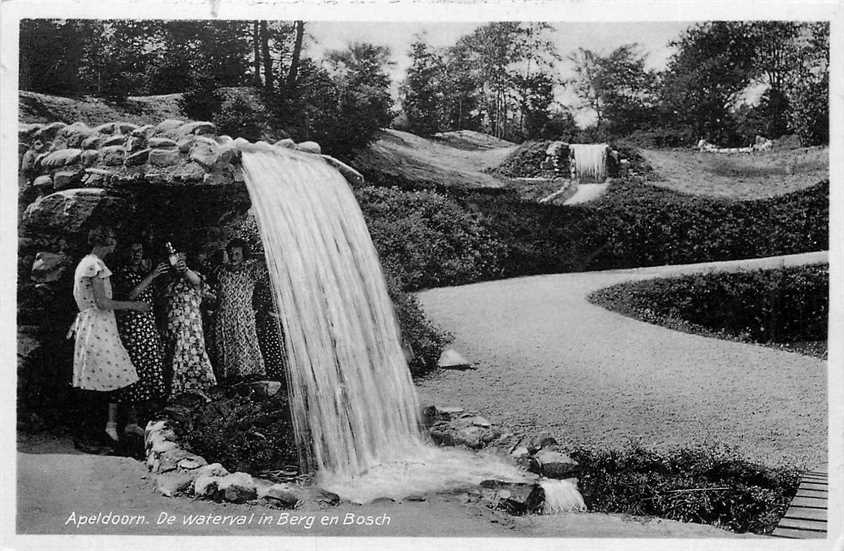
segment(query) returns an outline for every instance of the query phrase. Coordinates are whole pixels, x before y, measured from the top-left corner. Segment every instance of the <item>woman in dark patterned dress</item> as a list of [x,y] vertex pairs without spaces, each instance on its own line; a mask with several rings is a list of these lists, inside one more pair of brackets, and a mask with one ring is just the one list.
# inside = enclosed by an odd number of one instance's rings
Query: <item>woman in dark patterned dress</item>
[[247,261],[249,252],[246,242],[239,239],[234,239],[226,246],[229,262],[221,267],[216,273],[218,305],[215,332],[216,351],[219,363],[218,367],[222,377],[228,379],[254,375],[265,376],[265,367],[256,332],[255,315],[252,306],[256,277],[254,266]]
[[205,392],[217,383],[206,349],[200,307],[205,295],[210,293],[210,288],[199,273],[188,268],[182,255],[175,267],[175,278],[167,287],[168,306],[167,321],[167,332],[168,360],[172,368],[171,397],[186,393],[198,394],[208,399]]
[[[166,395],[163,368],[163,349],[154,314],[151,309],[145,312],[133,311],[120,311],[117,316],[117,325],[121,340],[129,355],[140,379],[135,383],[116,392],[116,400],[127,405],[127,423],[123,432],[130,434],[144,435],[144,431],[138,426],[136,404],[163,399]],[[153,306],[155,294],[153,283],[157,278],[168,271],[168,266],[162,263],[144,276],[144,250],[141,242],[132,242],[129,247],[126,263],[117,273],[115,280],[117,291],[121,297],[131,301],[139,301]]]
[[284,382],[284,367],[283,334],[281,330],[280,321],[272,295],[272,289],[266,267],[262,267],[257,270],[258,278],[255,285],[254,296],[256,331],[268,378]]

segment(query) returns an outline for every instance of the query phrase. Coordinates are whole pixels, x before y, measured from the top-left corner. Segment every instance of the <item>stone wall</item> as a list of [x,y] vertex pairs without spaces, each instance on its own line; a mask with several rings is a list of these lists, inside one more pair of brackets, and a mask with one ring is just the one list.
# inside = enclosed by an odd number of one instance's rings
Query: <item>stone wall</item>
[[[205,249],[211,255],[248,223],[249,198],[242,177],[236,140],[218,134],[210,122],[188,122],[170,119],[155,125],[139,126],[122,121],[90,127],[83,123],[22,124],[19,128],[18,336],[19,412],[65,405],[69,395],[73,344],[64,337],[77,311],[72,297],[73,269],[81,257],[88,253],[87,230],[103,222],[116,227],[119,239],[128,235],[141,236],[152,249],[148,253],[158,254],[164,241],[172,241],[181,250]],[[320,155],[319,145],[313,142],[295,143],[289,138],[274,144]],[[329,157],[324,158],[355,184],[363,181],[356,171]]]

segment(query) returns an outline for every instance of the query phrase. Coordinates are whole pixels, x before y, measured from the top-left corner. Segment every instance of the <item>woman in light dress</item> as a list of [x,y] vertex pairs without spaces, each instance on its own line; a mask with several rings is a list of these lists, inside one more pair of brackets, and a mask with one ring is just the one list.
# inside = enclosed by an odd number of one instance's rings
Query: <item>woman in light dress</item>
[[174,280],[167,287],[168,306],[167,319],[167,357],[170,362],[173,376],[170,395],[174,397],[184,393],[193,393],[209,399],[206,392],[217,383],[210,360],[207,354],[200,307],[204,298],[210,294],[210,287],[200,273],[187,267],[184,255],[180,256],[174,268],[175,272]]
[[257,337],[255,313],[252,306],[254,289],[258,278],[253,264],[248,262],[249,250],[246,242],[240,239],[233,239],[226,247],[229,262],[220,267],[216,273],[218,305],[215,327],[215,348],[222,378],[233,379],[251,375],[265,376],[265,366]]
[[[75,341],[72,385],[81,389],[110,392],[126,387],[138,381],[138,375],[118,334],[114,310],[150,311],[150,304],[138,301],[113,301],[110,277],[112,273],[104,262],[104,258],[113,253],[117,242],[113,228],[99,226],[89,232],[88,241],[92,251],[80,261],[75,270],[73,294],[79,311],[68,336],[75,333]],[[112,441],[118,441],[117,424],[118,404],[113,394],[109,396],[108,417],[105,432]]]

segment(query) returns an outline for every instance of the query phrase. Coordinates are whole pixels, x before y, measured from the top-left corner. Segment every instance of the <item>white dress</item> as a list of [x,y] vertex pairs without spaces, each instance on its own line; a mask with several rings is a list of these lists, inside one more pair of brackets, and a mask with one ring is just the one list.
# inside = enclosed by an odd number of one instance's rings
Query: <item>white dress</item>
[[76,335],[72,384],[76,387],[89,390],[110,391],[125,387],[138,381],[138,376],[129,356],[120,339],[113,310],[101,310],[96,305],[92,280],[96,277],[103,280],[106,297],[112,298],[112,291],[110,281],[111,272],[99,257],[90,253],[81,260],[75,271],[73,292],[79,311],[72,329]]

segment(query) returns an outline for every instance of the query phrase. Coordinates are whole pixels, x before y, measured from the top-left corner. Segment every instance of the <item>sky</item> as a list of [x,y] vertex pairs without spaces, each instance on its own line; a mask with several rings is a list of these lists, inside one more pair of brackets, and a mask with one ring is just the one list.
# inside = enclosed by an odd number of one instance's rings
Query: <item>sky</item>
[[[348,44],[357,41],[389,46],[394,64],[390,70],[395,93],[410,63],[407,52],[416,35],[423,35],[426,41],[434,47],[452,46],[460,37],[469,33],[485,23],[454,22],[450,23],[430,22],[307,22],[306,31],[309,36],[307,51],[311,56],[318,58],[327,50],[342,49]],[[645,22],[641,23],[619,22],[584,23],[566,22],[558,23],[550,22],[555,29],[549,35],[564,58],[579,47],[605,54],[624,44],[638,43],[643,53],[647,54],[647,66],[653,69],[663,69],[673,50],[668,43],[679,35],[692,22]],[[586,110],[575,109],[579,100],[568,90],[562,89],[557,92],[557,101],[571,108],[579,124],[584,125],[592,122],[593,114]],[[564,59],[559,65],[560,76],[564,78],[572,76],[571,63]]]

